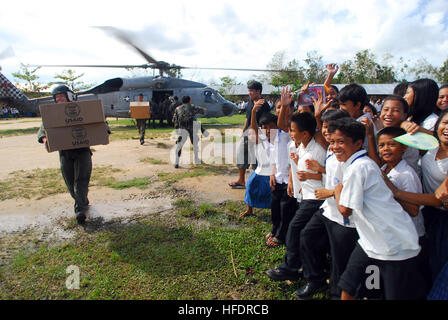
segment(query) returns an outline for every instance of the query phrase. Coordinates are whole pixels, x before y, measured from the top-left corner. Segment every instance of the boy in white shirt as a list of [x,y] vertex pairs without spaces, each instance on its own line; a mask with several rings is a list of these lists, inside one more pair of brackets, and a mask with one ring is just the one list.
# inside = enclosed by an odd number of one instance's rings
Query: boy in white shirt
[[323,202],[322,200],[318,200],[314,194],[315,190],[323,187],[322,180],[322,174],[316,172],[308,169],[306,165],[306,160],[317,160],[320,165],[324,164],[326,152],[313,138],[317,126],[315,118],[311,113],[306,112],[298,114],[296,112],[291,118],[291,134],[294,141],[301,141],[297,155],[297,172],[290,171],[292,175],[297,174],[301,189],[302,196],[302,200],[299,207],[290,223],[286,237],[286,244],[287,250],[284,258],[284,262],[278,267],[267,270],[266,274],[272,279],[277,281],[288,280],[297,280],[299,276],[298,271],[302,264],[300,257],[300,233],[311,218],[315,211],[317,211]]
[[[341,292],[337,285],[340,276],[345,269],[348,260],[359,237],[353,223],[345,224],[342,216],[339,212],[334,197],[334,187],[342,181],[342,173],[341,164],[336,158],[330,148],[328,148],[325,163],[325,167],[319,167],[316,162],[310,163],[310,168],[325,174],[325,189],[317,189],[315,192],[316,196],[320,201],[326,199],[319,211],[316,212],[301,233],[300,248],[301,259],[303,264],[303,275],[307,283],[296,291],[296,297],[302,299],[310,298],[315,294],[327,290],[325,268],[328,268],[327,264],[326,255],[327,251],[331,252],[330,299],[337,300],[341,297]],[[322,116],[322,136],[326,139],[329,145],[330,139],[328,132],[328,125],[335,120],[346,117],[350,117],[346,111],[342,110],[328,110]],[[323,239],[328,239],[328,241],[323,241]]]
[[412,220],[395,199],[384,181],[381,171],[374,161],[367,156],[366,151],[361,149],[365,136],[365,127],[358,122],[348,118],[334,120],[329,126],[330,140],[330,145],[336,157],[342,164],[343,181],[335,187],[335,197],[338,208],[344,218],[354,222],[359,235],[359,240],[351,255],[346,268],[339,281],[339,286],[342,290],[341,299],[346,300],[355,298],[359,289],[364,283],[366,273],[378,271],[382,281],[385,299],[420,299],[424,297],[423,280],[419,272],[418,263],[418,258],[421,248],[418,242],[418,235]]
[[[289,195],[287,190],[289,179],[290,166],[289,151],[288,145],[292,142],[294,143],[289,134],[289,128],[279,127],[274,139],[274,150],[271,157],[272,171],[270,178],[270,186],[272,190],[271,199],[271,209],[272,227],[271,231],[266,237],[266,244],[270,247],[275,247],[285,243],[286,235],[289,224],[295,213],[297,205],[297,199]],[[279,99],[275,106],[275,112],[278,117],[281,111],[281,102]],[[290,103],[287,114],[282,115],[289,119],[293,112],[293,105]]]
[[[377,137],[379,154],[381,159],[384,164],[381,169],[386,176],[385,181],[390,188],[393,193],[394,187],[407,192],[422,194],[422,184],[416,172],[407,163],[403,158],[403,156],[408,147],[393,139],[407,133],[404,129],[397,127],[387,127],[378,132]],[[424,220],[419,205],[395,198],[397,201],[410,216],[416,228],[419,238],[419,243],[422,248],[420,255],[420,263],[421,273],[424,278],[427,291],[429,291],[431,282],[430,269],[427,254],[427,247],[425,233]]]

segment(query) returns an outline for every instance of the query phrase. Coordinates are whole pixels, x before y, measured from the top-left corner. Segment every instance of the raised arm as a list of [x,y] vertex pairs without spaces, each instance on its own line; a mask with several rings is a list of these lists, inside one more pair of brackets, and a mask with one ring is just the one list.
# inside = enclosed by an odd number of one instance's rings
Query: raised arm
[[291,104],[293,100],[293,95],[291,92],[291,88],[287,87],[286,87],[282,89],[281,94],[281,99],[280,101],[281,107],[279,115],[277,124],[278,128],[286,132],[288,132],[288,123],[289,109]]
[[328,72],[327,78],[326,79],[324,85],[325,88],[329,88],[335,75],[338,71],[339,66],[335,63],[331,63],[326,65],[326,69]]
[[258,142],[258,125],[256,117],[257,110],[258,110],[261,108],[265,101],[264,99],[258,99],[255,103],[252,110],[251,119],[251,129],[254,130],[256,141],[257,144]]

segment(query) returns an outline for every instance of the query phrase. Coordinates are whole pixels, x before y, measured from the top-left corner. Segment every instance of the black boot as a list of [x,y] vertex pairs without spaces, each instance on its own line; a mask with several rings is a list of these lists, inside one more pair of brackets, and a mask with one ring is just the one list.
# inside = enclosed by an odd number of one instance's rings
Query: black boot
[[324,292],[327,288],[327,286],[325,282],[308,282],[308,283],[300,288],[295,292],[295,296],[300,299],[308,299],[312,298],[312,296],[318,293]]

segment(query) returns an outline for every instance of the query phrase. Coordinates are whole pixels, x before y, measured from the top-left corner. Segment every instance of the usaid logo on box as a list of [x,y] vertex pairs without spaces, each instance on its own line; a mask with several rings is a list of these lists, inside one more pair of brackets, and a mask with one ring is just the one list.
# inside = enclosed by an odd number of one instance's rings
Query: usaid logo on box
[[79,108],[78,104],[74,103],[70,103],[66,105],[65,109],[65,113],[67,116],[72,118],[78,116],[80,112],[80,108]]
[[70,123],[81,122],[83,121],[83,117],[78,117],[80,113],[80,107],[75,103],[70,103],[65,106],[65,110],[64,111],[68,118],[64,121],[68,124]]
[[72,145],[75,146],[79,145],[88,144],[89,142],[89,140],[87,138],[87,132],[85,128],[83,127],[72,127],[72,136],[75,140],[76,141],[72,141]]

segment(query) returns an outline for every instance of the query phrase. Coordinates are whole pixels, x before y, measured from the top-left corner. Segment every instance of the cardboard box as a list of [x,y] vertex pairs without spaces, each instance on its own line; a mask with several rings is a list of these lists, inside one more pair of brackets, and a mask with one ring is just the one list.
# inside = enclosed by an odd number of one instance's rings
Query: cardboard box
[[87,101],[76,101],[64,103],[41,105],[39,107],[44,128],[54,128],[88,124],[105,122],[105,118],[101,100],[89,100]]
[[148,102],[131,102],[130,104],[130,108],[131,118],[138,119],[149,119],[150,117],[150,103]]
[[101,123],[97,123],[82,125],[64,127],[50,128],[45,129],[47,138],[47,151],[50,152],[61,150],[67,150],[93,146],[96,145],[105,145],[109,143],[109,135],[107,132],[107,124],[103,122]]

